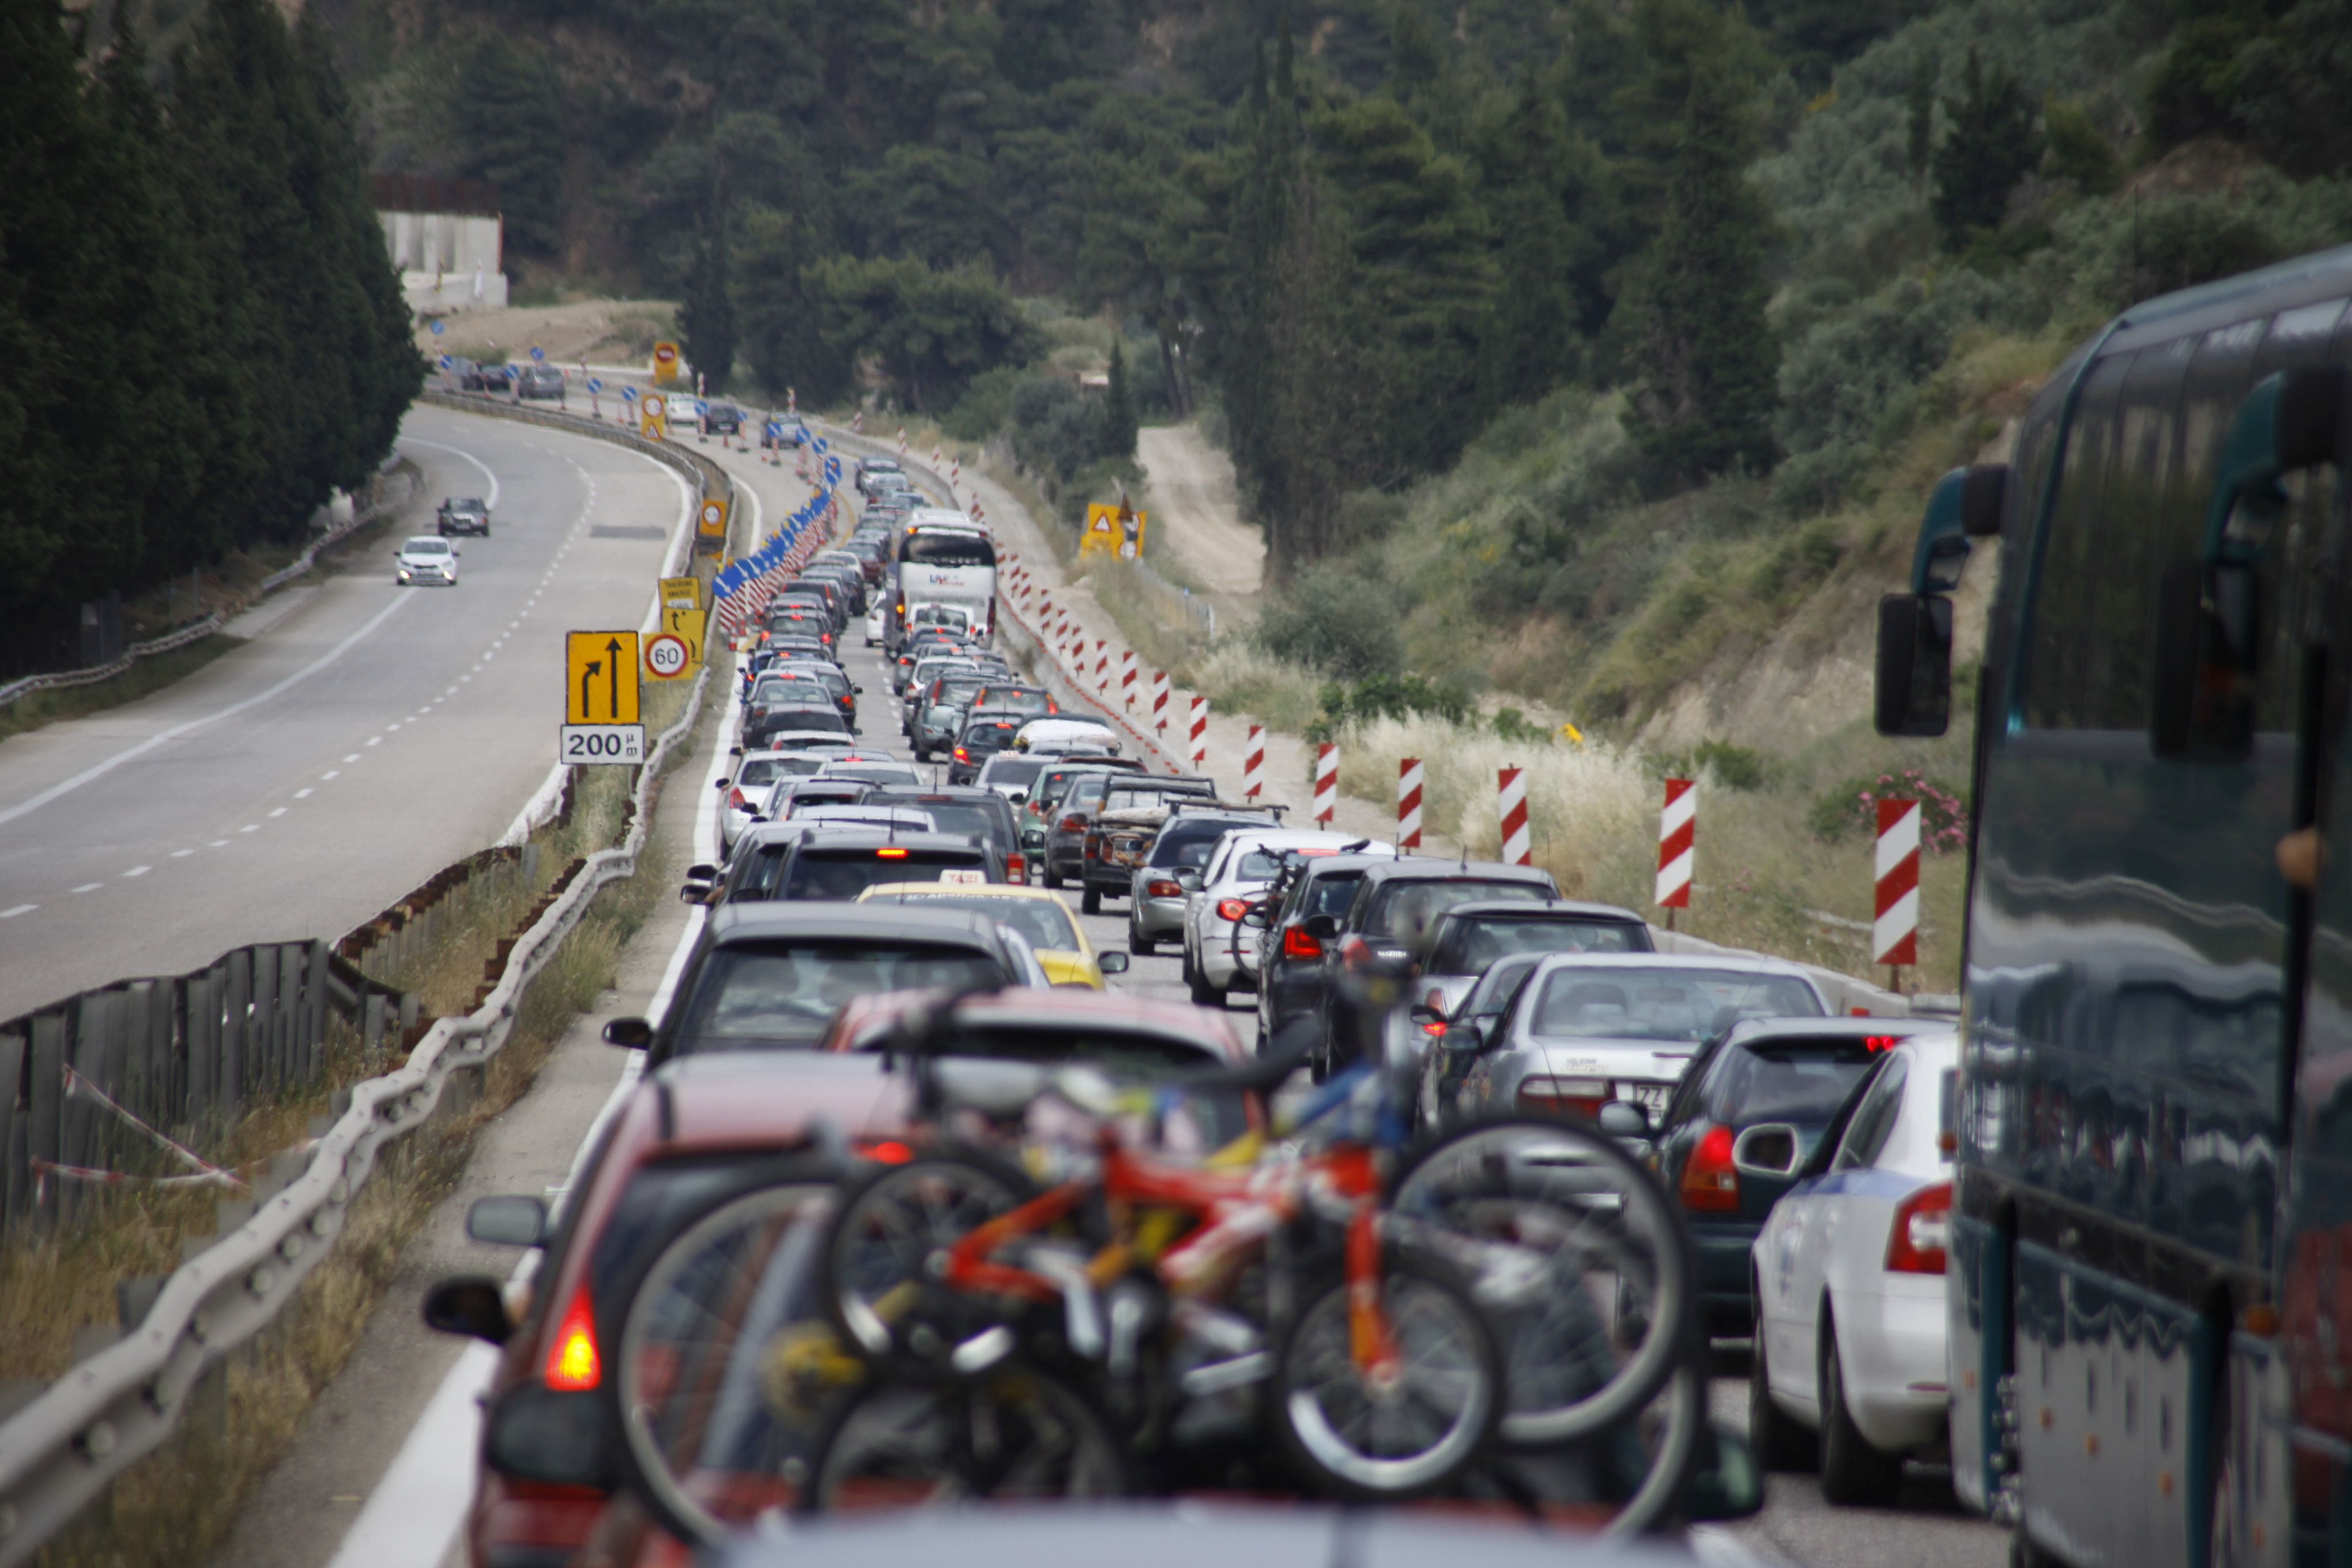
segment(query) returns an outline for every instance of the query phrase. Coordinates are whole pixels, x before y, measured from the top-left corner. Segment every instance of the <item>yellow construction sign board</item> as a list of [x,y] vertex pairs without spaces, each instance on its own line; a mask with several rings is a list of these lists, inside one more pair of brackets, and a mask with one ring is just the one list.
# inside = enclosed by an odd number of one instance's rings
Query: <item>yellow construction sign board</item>
[[700,506],[698,525],[701,535],[707,538],[722,539],[726,536],[728,522],[728,501],[722,497],[711,496],[703,500]]
[[679,374],[680,363],[678,347],[675,342],[658,342],[653,347],[653,381],[656,385],[667,384],[676,381]]
[[667,405],[664,396],[649,394],[638,400],[641,426],[641,435],[646,439],[658,441],[666,439],[667,422]]
[[639,633],[633,631],[573,631],[567,634],[566,651],[565,724],[572,726],[635,725],[640,723]]
[[1110,556],[1128,561],[1138,561],[1142,553],[1147,514],[1122,504],[1094,503],[1088,507],[1087,525],[1081,542],[1081,557]]
[[700,578],[693,576],[660,578],[659,586],[660,604],[667,609],[698,610],[703,607]]
[[[647,642],[645,658],[646,674],[656,679],[675,679],[689,675],[703,663],[707,617],[707,611],[666,606],[661,613],[659,633]],[[683,645],[683,658],[673,664],[677,656],[666,652],[657,652],[655,644],[665,640]]]

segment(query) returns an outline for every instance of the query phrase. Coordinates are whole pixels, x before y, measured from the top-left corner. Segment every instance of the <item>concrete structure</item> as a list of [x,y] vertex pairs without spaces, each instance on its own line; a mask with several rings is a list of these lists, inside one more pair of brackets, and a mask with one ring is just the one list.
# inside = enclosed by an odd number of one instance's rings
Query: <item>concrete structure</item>
[[508,280],[502,270],[502,226],[496,187],[491,183],[381,174],[374,179],[374,201],[391,258],[401,272],[408,305],[418,315],[438,315],[470,310],[503,308],[508,299]]

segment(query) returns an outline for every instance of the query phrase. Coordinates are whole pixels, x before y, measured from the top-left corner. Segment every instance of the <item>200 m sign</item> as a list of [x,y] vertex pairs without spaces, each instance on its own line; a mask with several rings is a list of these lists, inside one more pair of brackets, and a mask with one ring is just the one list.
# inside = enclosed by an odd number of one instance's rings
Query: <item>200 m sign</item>
[[641,764],[646,759],[645,728],[641,723],[613,725],[565,725],[560,731],[559,761],[563,763],[597,764]]

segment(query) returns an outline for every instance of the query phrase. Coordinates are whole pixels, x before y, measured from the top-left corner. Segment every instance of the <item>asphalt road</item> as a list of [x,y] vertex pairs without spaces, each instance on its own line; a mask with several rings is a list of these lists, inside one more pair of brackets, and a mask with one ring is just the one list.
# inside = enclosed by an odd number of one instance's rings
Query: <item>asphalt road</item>
[[0,742],[0,1018],[114,979],[185,972],[246,942],[341,935],[447,864],[495,842],[553,767],[562,683],[560,635],[568,627],[638,627],[687,502],[682,482],[653,460],[607,444],[485,417],[418,407],[406,419],[400,447],[426,478],[399,532],[427,531],[442,495],[492,495],[492,535],[463,540],[457,587],[401,588],[388,559],[354,561],[314,588],[267,634],[148,699]]

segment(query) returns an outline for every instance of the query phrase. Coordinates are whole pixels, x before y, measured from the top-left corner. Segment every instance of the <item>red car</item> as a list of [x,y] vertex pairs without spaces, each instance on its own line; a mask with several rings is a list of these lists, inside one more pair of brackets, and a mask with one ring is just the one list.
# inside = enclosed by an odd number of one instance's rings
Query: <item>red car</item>
[[[478,1275],[441,1280],[425,1299],[429,1325],[499,1342],[505,1351],[488,1398],[480,1468],[466,1532],[472,1568],[555,1568],[579,1561],[606,1514],[619,1479],[612,1391],[604,1385],[628,1293],[677,1229],[731,1194],[804,1177],[817,1192],[839,1178],[847,1154],[903,1158],[912,1079],[875,1059],[895,1021],[923,997],[902,993],[858,998],[843,1009],[814,1051],[700,1054],[671,1062],[642,1080],[611,1121],[570,1202],[551,1222],[544,1205],[528,1196],[483,1199],[467,1217],[478,1240],[545,1247],[541,1268],[528,1287]],[[1227,1020],[1192,1006],[1090,992],[1037,990],[975,997],[957,1006],[951,1054],[1017,1060],[1096,1062],[1118,1076],[1240,1065],[1253,1057]],[[1255,1103],[1239,1096],[1216,1109],[1195,1135],[1206,1142],[1237,1135],[1255,1121]],[[623,1509],[612,1524],[635,1538],[636,1512]]]

